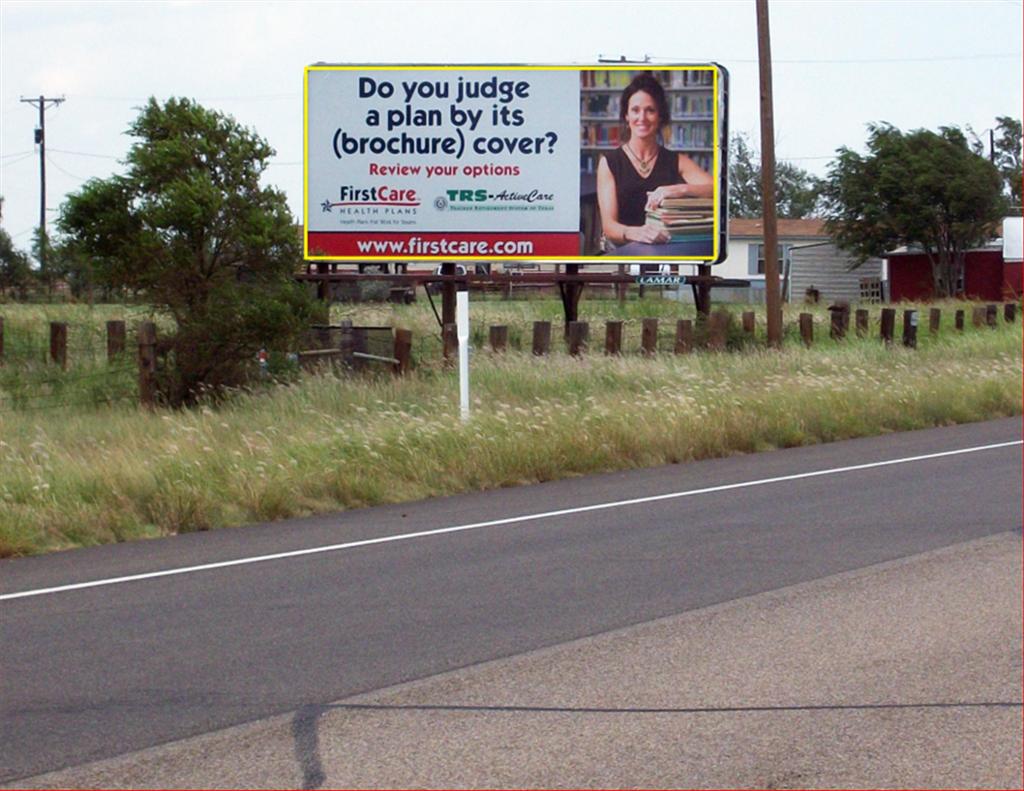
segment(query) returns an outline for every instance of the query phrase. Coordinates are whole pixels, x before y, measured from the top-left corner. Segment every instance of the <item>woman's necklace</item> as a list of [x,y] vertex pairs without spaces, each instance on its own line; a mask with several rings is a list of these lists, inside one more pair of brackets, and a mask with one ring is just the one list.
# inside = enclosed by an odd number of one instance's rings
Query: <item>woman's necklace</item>
[[647,158],[641,158],[633,151],[627,142],[623,147],[639,173],[643,177],[647,177],[653,169],[658,153],[657,149]]

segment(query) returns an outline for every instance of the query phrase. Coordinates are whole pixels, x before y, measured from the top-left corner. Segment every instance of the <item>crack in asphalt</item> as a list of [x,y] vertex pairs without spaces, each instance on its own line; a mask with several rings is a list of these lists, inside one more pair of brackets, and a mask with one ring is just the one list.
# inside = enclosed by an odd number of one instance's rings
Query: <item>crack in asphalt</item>
[[818,704],[763,706],[681,707],[574,707],[495,705],[423,704],[336,704],[304,706],[295,713],[292,724],[292,732],[295,742],[295,756],[302,772],[302,790],[309,791],[320,788],[326,780],[320,753],[318,725],[324,713],[335,710],[393,712],[455,712],[575,714],[709,714],[785,712],[848,711],[980,708],[1024,708],[1024,702],[1010,701],[961,701],[953,702],[847,704]]

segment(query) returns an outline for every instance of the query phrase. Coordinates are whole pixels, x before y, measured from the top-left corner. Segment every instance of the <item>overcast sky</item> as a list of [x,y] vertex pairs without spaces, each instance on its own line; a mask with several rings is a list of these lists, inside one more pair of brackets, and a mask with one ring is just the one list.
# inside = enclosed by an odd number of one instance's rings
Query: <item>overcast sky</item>
[[[592,63],[603,56],[681,62],[718,61],[731,73],[730,126],[759,139],[755,0],[588,1],[356,2],[18,2],[3,0],[0,4],[0,193],[4,198],[2,224],[20,247],[29,248],[39,209],[39,167],[33,137],[38,111],[20,98],[65,96],[67,102],[47,112],[47,201],[51,222],[65,196],[90,178],[115,174],[132,140],[122,133],[147,97],[186,96],[231,115],[266,138],[277,151],[266,180],[284,190],[297,219],[302,215],[302,67],[318,61],[354,63]],[[888,121],[903,129],[971,124],[985,138],[998,115],[1022,116],[1022,3],[1018,0],[893,0],[885,3],[862,0],[770,0],[777,155],[821,175],[838,146],[862,150],[867,122]]]

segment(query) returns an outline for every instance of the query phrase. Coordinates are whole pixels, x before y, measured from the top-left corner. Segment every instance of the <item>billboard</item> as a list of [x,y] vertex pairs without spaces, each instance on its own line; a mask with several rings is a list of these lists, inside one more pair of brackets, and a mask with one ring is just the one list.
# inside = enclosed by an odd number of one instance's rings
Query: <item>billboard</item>
[[305,69],[305,255],[308,260],[353,261],[486,260],[600,263],[648,261],[711,263],[724,259],[726,248],[726,163],[727,73],[718,65],[483,66],[317,65]]

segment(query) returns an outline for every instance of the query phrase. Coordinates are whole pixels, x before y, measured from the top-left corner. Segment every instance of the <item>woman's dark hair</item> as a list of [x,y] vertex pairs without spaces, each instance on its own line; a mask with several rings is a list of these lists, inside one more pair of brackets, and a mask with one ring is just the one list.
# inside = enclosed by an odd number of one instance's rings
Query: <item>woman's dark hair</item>
[[623,140],[629,140],[629,129],[627,121],[628,107],[633,94],[643,91],[652,97],[658,110],[659,120],[662,127],[669,124],[671,120],[668,103],[665,92],[661,85],[651,72],[643,72],[635,77],[629,85],[624,89],[621,97],[620,120],[623,126]]

